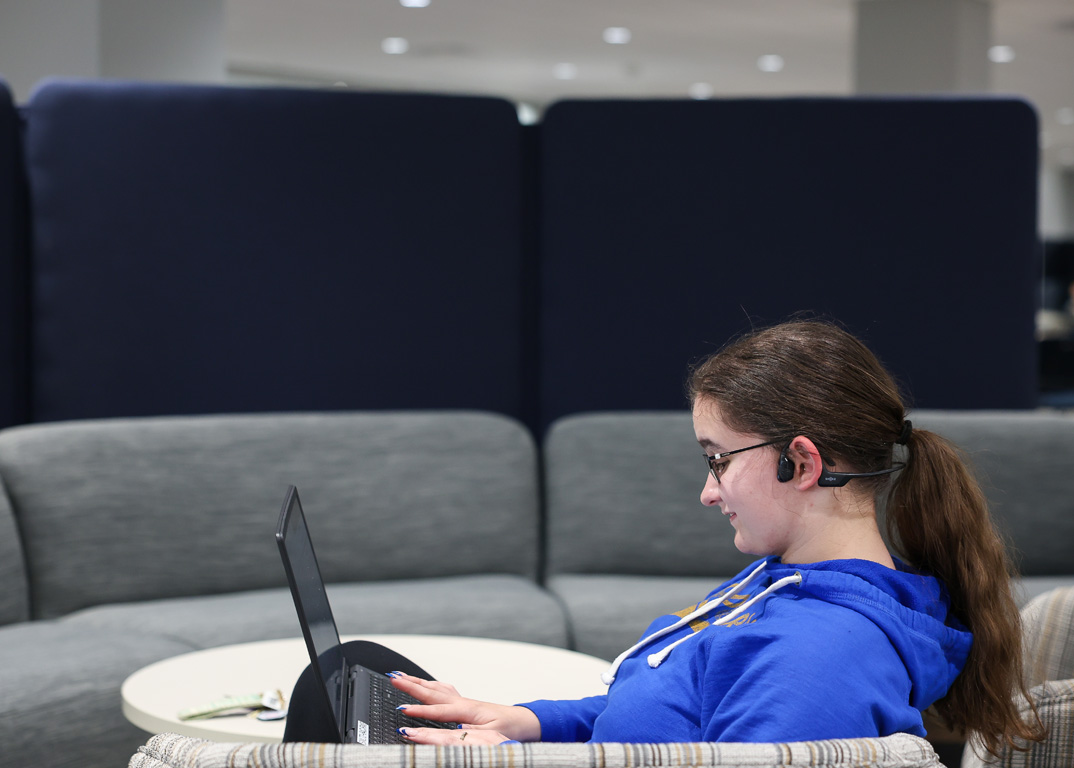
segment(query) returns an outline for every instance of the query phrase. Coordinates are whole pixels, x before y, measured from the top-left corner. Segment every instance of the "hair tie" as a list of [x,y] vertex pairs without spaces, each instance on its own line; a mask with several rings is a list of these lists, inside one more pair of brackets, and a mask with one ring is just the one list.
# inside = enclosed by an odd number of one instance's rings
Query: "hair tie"
[[900,434],[895,441],[896,444],[905,445],[908,443],[913,428],[911,420],[904,420]]

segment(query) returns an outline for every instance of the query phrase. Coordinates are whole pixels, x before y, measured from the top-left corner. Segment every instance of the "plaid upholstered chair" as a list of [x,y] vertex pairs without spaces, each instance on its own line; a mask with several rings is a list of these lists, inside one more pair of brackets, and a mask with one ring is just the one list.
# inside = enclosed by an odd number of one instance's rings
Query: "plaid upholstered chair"
[[277,744],[231,744],[215,743],[173,734],[163,734],[153,737],[130,759],[129,768],[372,768],[894,768],[943,768],[928,741],[905,733],[886,737],[802,742],[787,744],[770,743],[612,744],[567,744],[543,743],[472,747],[445,747],[406,745],[384,745],[372,746],[299,743]]
[[1042,594],[1026,605],[1022,611],[1025,639],[1026,674],[1031,696],[1050,734],[1044,742],[1032,745],[1028,751],[1007,750],[998,757],[988,755],[971,741],[964,752],[962,768],[990,768],[994,766],[1006,768],[1071,768],[1074,764],[1074,587],[1064,587]]

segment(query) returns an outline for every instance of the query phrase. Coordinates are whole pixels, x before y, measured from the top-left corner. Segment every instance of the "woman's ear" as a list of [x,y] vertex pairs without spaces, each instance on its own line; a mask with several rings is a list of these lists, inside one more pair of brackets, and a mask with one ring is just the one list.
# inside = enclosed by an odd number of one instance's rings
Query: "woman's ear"
[[816,486],[823,471],[822,459],[816,446],[808,437],[800,435],[792,440],[786,450],[788,458],[794,465],[794,474],[792,481],[799,490],[804,490]]

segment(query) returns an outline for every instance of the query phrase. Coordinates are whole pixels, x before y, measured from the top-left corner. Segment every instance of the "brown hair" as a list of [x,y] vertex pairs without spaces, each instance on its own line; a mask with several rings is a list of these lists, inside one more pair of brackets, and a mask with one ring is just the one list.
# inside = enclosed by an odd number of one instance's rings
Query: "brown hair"
[[[949,590],[952,613],[971,630],[974,638],[968,660],[947,694],[934,707],[949,728],[960,733],[976,731],[987,750],[995,755],[1003,744],[1021,750],[1026,740],[1041,740],[1046,733],[1034,710],[1034,723],[1021,720],[1014,694],[1027,695],[1022,675],[1022,638],[1018,610],[1010,591],[1011,561],[991,519],[984,495],[958,448],[939,435],[915,427],[906,440],[905,466],[893,481],[889,475],[854,480],[853,492],[871,493],[878,502],[886,491],[887,531],[893,547],[908,564],[941,580]],[[728,428],[772,441],[804,435],[813,440],[825,461],[839,463],[844,472],[874,472],[892,467],[893,445],[902,438],[906,409],[895,382],[872,352],[861,341],[832,323],[814,321],[795,321],[756,331],[733,342],[698,365],[691,373],[688,389],[692,401],[702,398],[715,401]]]

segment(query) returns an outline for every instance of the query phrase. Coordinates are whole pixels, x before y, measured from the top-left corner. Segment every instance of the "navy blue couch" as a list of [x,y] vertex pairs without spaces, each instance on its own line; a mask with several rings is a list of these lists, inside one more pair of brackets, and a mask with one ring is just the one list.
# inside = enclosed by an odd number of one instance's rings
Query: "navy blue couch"
[[5,316],[0,344],[0,424],[163,414],[407,408],[476,408],[512,415],[539,432],[559,416],[596,409],[681,409],[686,365],[745,329],[807,309],[832,316],[865,338],[927,408],[1027,408],[1036,405],[1035,309],[1037,118],[1029,104],[1006,98],[559,102],[538,127],[521,127],[509,102],[488,98],[50,80],[16,111],[6,90],[0,90],[0,297]]

